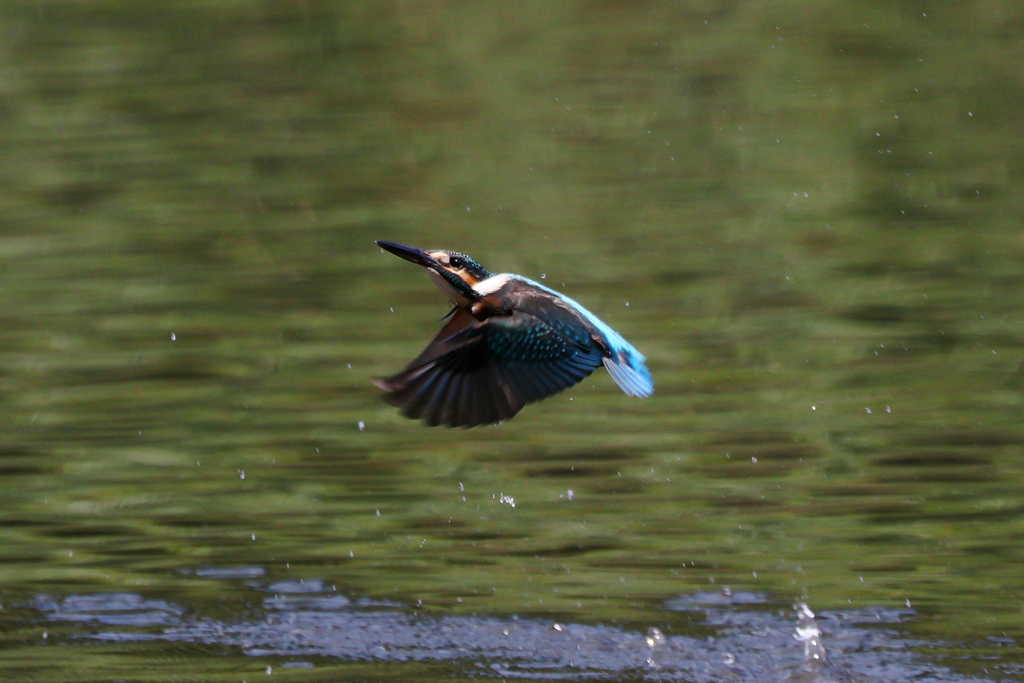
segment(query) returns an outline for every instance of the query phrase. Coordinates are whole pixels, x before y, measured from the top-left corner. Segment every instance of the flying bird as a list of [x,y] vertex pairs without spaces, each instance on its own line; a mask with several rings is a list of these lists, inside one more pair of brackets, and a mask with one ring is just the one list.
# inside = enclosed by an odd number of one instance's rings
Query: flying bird
[[492,274],[467,255],[447,250],[426,250],[385,241],[375,241],[382,249],[420,266],[453,305],[446,324],[426,348],[401,372],[374,382],[386,392],[385,400],[411,419],[422,418],[429,426],[470,427],[501,422],[513,417],[527,404],[551,396],[580,382],[603,364],[617,385],[629,396],[646,397],[653,393],[653,381],[642,356],[632,345],[577,302],[532,280],[512,273]]

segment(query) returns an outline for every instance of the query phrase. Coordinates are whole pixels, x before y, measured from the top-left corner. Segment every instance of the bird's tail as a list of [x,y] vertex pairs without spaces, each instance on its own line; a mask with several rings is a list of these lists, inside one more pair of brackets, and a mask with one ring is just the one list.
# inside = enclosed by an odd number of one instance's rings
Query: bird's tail
[[633,397],[649,397],[654,391],[653,380],[643,361],[643,357],[636,358],[624,351],[620,351],[613,356],[604,358],[603,363],[610,375],[623,392]]

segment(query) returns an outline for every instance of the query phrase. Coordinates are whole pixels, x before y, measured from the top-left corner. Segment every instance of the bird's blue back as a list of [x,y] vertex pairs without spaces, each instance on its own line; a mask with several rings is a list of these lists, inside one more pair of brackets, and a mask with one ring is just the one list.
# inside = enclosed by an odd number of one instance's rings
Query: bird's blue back
[[[611,357],[605,359],[604,364],[615,381],[624,392],[630,395],[645,397],[653,393],[653,380],[645,364],[645,357],[620,335],[579,303],[561,293],[520,275],[506,274],[508,278],[517,280],[553,295],[576,310],[602,337],[606,345],[611,351]],[[560,330],[557,321],[546,321],[560,333],[570,338],[574,337],[577,330]]]

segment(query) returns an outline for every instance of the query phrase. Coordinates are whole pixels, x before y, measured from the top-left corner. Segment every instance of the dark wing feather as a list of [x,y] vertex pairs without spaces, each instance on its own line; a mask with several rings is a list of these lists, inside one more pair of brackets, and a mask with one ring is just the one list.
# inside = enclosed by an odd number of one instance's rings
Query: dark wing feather
[[480,324],[466,309],[459,308],[453,312],[447,315],[448,321],[431,342],[407,367],[407,369],[421,366],[449,352],[460,345],[461,341],[455,339],[457,334]]
[[536,305],[533,312],[517,311],[507,316],[494,316],[480,323],[463,311],[459,311],[430,344],[403,372],[376,382],[387,394],[389,404],[401,407],[405,416],[424,419],[428,424],[469,427],[499,422],[511,418],[527,404],[559,392],[579,382],[601,365],[603,354],[586,332],[563,316],[561,310],[545,310]]

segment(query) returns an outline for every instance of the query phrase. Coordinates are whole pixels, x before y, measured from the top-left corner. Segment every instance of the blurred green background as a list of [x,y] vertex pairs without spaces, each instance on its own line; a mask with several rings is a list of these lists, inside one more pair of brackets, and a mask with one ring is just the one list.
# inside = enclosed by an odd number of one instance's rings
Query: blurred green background
[[[542,614],[569,620],[671,625],[660,607],[668,597],[724,585],[824,607],[913,604],[915,634],[950,641],[1022,634],[1024,502],[1024,313],[1024,6],[1016,2],[424,2],[10,0],[0,5],[0,582],[0,648],[24,677],[58,676],[38,624],[16,608],[33,596],[130,590],[230,618],[248,611],[252,598],[237,581],[199,580],[196,567],[263,567],[270,578],[318,578],[351,595],[395,600],[439,613]],[[582,302],[647,355],[657,391],[648,401],[622,396],[604,372],[498,426],[467,431],[423,427],[384,405],[369,379],[397,371],[433,337],[447,304],[417,268],[375,248],[374,238],[467,252],[489,269],[536,278]]]

